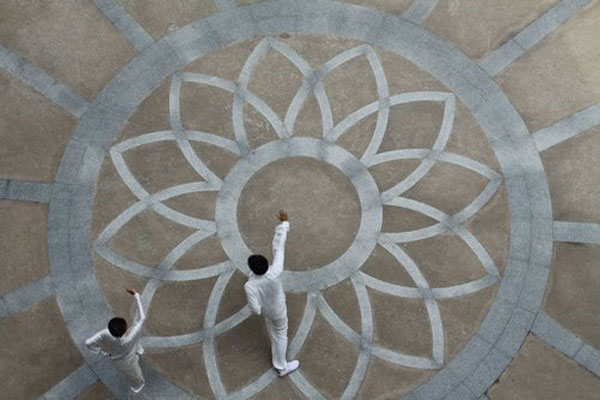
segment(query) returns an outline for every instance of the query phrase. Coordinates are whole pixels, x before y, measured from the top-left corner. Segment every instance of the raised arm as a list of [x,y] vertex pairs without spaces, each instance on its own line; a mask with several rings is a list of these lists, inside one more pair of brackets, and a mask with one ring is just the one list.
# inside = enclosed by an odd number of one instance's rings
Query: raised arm
[[[285,249],[285,244],[287,237],[287,233],[289,230],[289,223],[287,220],[287,215],[283,211],[280,215],[281,224],[277,225],[275,232],[272,245],[273,253],[273,261],[271,266],[269,270],[270,275],[274,276],[278,276],[283,270]],[[284,220],[282,215],[286,215]]]
[[146,314],[145,314],[139,293],[138,293],[131,289],[127,289],[128,293],[133,294],[136,301],[137,307],[138,320],[136,322],[127,334],[127,341],[134,341],[138,339],[141,335],[143,324],[146,318]]

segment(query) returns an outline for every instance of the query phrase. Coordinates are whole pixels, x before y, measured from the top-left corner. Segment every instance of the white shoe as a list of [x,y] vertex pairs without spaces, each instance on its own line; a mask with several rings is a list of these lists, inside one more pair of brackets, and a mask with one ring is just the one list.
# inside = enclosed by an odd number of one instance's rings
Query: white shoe
[[129,389],[134,393],[140,393],[145,386],[145,382],[142,382],[138,387],[133,388],[133,387]]
[[282,370],[278,370],[279,377],[284,377],[299,368],[299,362],[298,360],[294,360],[292,361],[287,363],[286,369]]

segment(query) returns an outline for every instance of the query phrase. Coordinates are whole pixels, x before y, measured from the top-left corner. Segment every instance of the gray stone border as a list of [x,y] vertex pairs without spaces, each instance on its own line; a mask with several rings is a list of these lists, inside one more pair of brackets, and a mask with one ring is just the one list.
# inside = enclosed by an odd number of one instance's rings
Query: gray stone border
[[69,375],[41,396],[40,396],[38,400],[56,400],[73,399],[87,390],[87,389],[98,381],[98,377],[94,373],[86,364],[84,364]]
[[576,222],[554,221],[553,229],[554,241],[593,244],[600,244],[600,224],[594,223],[580,223]]
[[436,6],[439,0],[414,0],[408,9],[404,13],[402,17],[407,20],[413,22],[417,24],[422,24],[429,14]]
[[537,148],[541,152],[553,146],[561,143],[569,139],[585,132],[600,124],[600,102],[557,122],[532,134],[534,140]]
[[[330,34],[371,43],[410,60],[442,82],[464,103],[483,129],[501,165],[508,193],[511,218],[509,257],[500,291],[514,296],[498,296],[478,331],[451,362],[406,398],[442,398],[463,384],[477,397],[494,382],[516,353],[530,327],[543,295],[552,252],[552,219],[549,193],[542,164],[532,139],[519,115],[502,92],[484,71],[453,47],[413,23],[373,10],[321,0],[276,0],[221,12],[187,26],[148,47],[117,74],[82,116],[60,164],[50,206],[49,237],[50,266],[52,278],[56,285],[58,303],[70,333],[89,365],[111,391],[124,398],[122,378],[103,361],[85,351],[82,340],[104,326],[110,314],[96,282],[92,265],[89,238],[90,217],[94,186],[107,148],[133,108],[166,78],[184,65],[202,55],[240,39],[286,32]],[[158,396],[186,395],[165,380],[150,381],[148,391]]]
[[50,202],[53,187],[53,183],[31,182],[12,180],[0,180],[0,199],[23,201],[29,202],[48,203]]
[[58,82],[44,71],[32,64],[12,50],[0,45],[0,67],[19,79],[25,84],[29,86],[63,109],[67,112],[76,117],[80,117],[85,111],[89,103],[82,97],[75,94],[65,85]]
[[579,338],[556,322],[545,313],[539,312],[531,329],[537,336],[569,358],[590,371],[600,378],[600,351],[586,344]]
[[315,270],[303,271],[291,271],[287,270],[282,273],[282,280],[285,290],[308,292],[326,288],[352,276],[363,264],[376,246],[378,236],[382,226],[383,208],[378,187],[375,181],[364,165],[350,153],[340,147],[321,140],[301,137],[270,142],[253,151],[248,157],[239,161],[227,176],[218,195],[215,216],[217,232],[224,250],[232,262],[247,275],[250,274],[245,261],[252,253],[242,238],[237,221],[237,213],[230,210],[236,210],[241,193],[249,179],[257,172],[268,164],[287,157],[305,157],[324,162],[335,167],[345,175],[353,185],[359,198],[361,209],[361,219],[358,231],[352,243],[345,253],[329,264]]
[[5,318],[9,317],[13,314],[18,312],[39,302],[54,295],[54,288],[50,277],[47,276],[0,296],[0,321]]
[[121,34],[140,52],[152,44],[154,40],[150,34],[130,16],[118,0],[93,0],[95,5],[106,17]]
[[588,4],[592,0],[562,0],[515,36],[509,40],[499,48],[480,61],[479,65],[491,76],[495,76],[517,59],[528,50],[558,28],[561,24],[565,22]]

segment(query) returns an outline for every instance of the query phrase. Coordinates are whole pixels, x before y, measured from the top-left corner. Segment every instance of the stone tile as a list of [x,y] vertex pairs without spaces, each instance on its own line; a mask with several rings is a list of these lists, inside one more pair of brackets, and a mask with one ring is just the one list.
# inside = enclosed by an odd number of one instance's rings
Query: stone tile
[[334,124],[336,124],[355,111],[364,106],[378,99],[375,79],[369,64],[365,56],[361,56],[346,62],[328,74],[323,80],[326,92],[328,95],[333,117]]
[[479,329],[481,322],[486,315],[495,295],[497,285],[492,286],[471,294],[457,298],[445,299],[439,299],[437,302],[440,312],[444,329],[445,359],[450,360],[454,358],[458,352],[475,332]]
[[399,93],[418,91],[435,91],[450,92],[441,82],[408,60],[390,52],[377,48],[376,51],[380,59],[388,82],[390,95],[401,94]]
[[543,308],[550,317],[582,339],[596,348],[600,348],[600,338],[598,334],[600,327],[599,313],[600,295],[597,289],[600,282],[600,272],[597,267],[600,254],[600,246],[584,245],[569,243],[555,243],[554,258]]
[[271,49],[260,59],[249,79],[248,90],[256,95],[268,104],[279,117],[283,121],[285,117],[288,107],[303,81],[302,73],[285,57],[280,53]]
[[600,4],[592,2],[589,6],[578,13],[500,73],[495,79],[519,112],[531,132],[536,131],[600,101],[600,72],[597,67],[600,56],[600,42],[594,39],[600,35],[600,26],[595,23],[600,17]]
[[167,79],[136,107],[127,120],[122,129],[115,139],[115,143],[144,134],[172,129],[170,122],[169,94],[171,82],[171,79]]
[[271,349],[267,331],[262,316],[252,316],[231,330],[216,338],[216,359],[223,384],[229,393],[240,389],[253,381],[271,368]]
[[322,292],[327,302],[340,318],[351,328],[356,332],[360,334],[361,332],[361,318],[359,306],[355,291],[350,280],[348,279],[326,289]]
[[148,279],[125,271],[109,263],[99,256],[94,254],[94,263],[96,279],[104,298],[115,316],[120,316],[127,319],[130,323],[135,315],[136,309],[135,303],[130,295],[126,293],[125,288],[133,288],[141,294],[148,280]]
[[431,357],[432,349],[432,336],[430,323],[424,300],[420,299],[407,299],[385,295],[368,288],[369,297],[371,301],[374,323],[374,343],[379,346],[414,356]]
[[107,400],[116,400],[116,397],[113,396],[107,388],[102,382],[97,382],[91,386],[84,392],[75,398],[77,400],[98,400],[102,399]]
[[173,267],[173,269],[185,270],[186,269],[194,269],[211,266],[228,260],[228,258],[222,247],[216,234],[209,237],[193,247],[182,257],[177,261]]
[[217,195],[216,190],[211,192],[196,192],[174,197],[165,201],[164,204],[185,215],[209,221],[214,221],[215,217],[215,211]]
[[414,230],[428,227],[437,223],[438,221],[425,215],[415,211],[401,207],[383,205],[384,213],[382,231],[385,232],[401,232]]
[[366,150],[375,131],[377,119],[377,113],[368,116],[358,122],[345,132],[337,141],[337,145],[342,147],[351,153],[357,158],[360,159]]
[[233,153],[216,146],[197,141],[191,141],[191,146],[205,166],[211,170],[215,175],[222,179],[224,179],[235,165],[239,159],[239,157]]
[[[325,396],[329,398],[338,398],[343,392],[351,377],[358,355],[357,349],[349,342],[331,328],[321,315],[317,314],[310,332],[298,356],[301,371],[307,380],[312,384]],[[324,358],[324,354],[329,355]]]
[[391,14],[395,15],[400,16],[408,9],[412,2],[409,0],[340,0],[343,2],[377,9],[385,12]]
[[362,44],[361,42],[327,34],[290,34],[288,38],[281,35],[277,38],[290,46],[308,62],[313,69],[317,69],[335,56],[344,51]]
[[444,103],[440,102],[425,101],[402,104],[391,107],[389,117],[386,133],[379,149],[380,154],[381,152],[410,148],[432,148],[439,134],[442,123],[444,111]]
[[[221,136],[235,141],[232,118],[233,108],[233,95],[220,89],[210,87],[193,83],[182,83],[180,100],[181,114],[183,124],[186,129],[195,130],[206,132]],[[246,104],[244,108],[246,112],[250,106]]]
[[403,194],[403,196],[424,202],[441,210],[450,215],[457,213],[474,200],[483,190],[487,184],[488,180],[477,173],[459,166],[453,164],[438,162],[430,170],[419,182]]
[[217,278],[208,278],[202,280],[179,282],[163,282],[154,295],[152,303],[148,311],[148,319],[145,325],[147,331],[153,335],[168,336],[185,334],[194,332],[203,328],[205,312],[210,294]]
[[0,37],[4,45],[17,52],[44,70],[55,79],[70,86],[74,92],[90,100],[94,98],[117,71],[136,55],[136,51],[91,2],[50,0],[42,3],[32,2],[25,4],[15,1],[1,2],[0,15],[4,16],[0,29]]
[[509,214],[507,194],[503,184],[498,191],[486,205],[464,225],[481,243],[487,251],[501,273],[503,272],[505,266],[508,249],[509,231]]
[[[315,96],[312,92],[307,98],[302,107],[296,119],[296,122],[294,126],[293,136],[311,137],[320,139],[323,138],[323,131],[322,114]],[[350,134],[348,132],[337,141],[344,148],[356,155],[361,154],[364,149],[358,153],[354,153],[351,148],[343,143],[344,139]]]
[[203,177],[194,170],[187,160],[175,141],[162,141],[134,148],[122,154],[124,159],[132,174],[144,188],[149,193],[155,193],[173,186],[193,182],[206,181]]
[[275,379],[269,385],[255,396],[251,397],[252,400],[268,400],[272,399],[283,398],[291,400],[302,400],[306,398],[296,387],[294,383],[289,379]]
[[428,378],[437,372],[433,370],[422,370],[414,369],[392,364],[374,357],[373,357],[370,362],[365,378],[356,398],[362,399],[385,400],[383,399],[397,398],[410,392],[419,385],[424,383]]
[[445,151],[461,155],[470,158],[487,166],[499,173],[501,172],[499,164],[489,144],[487,137],[481,128],[462,103],[457,100],[455,110],[456,110],[452,132],[446,146]]
[[600,146],[600,127],[597,127],[546,150],[541,154],[549,185],[553,211],[553,218],[558,221],[589,222],[600,223],[600,205],[598,201],[600,197],[600,188],[597,184],[600,180],[600,164],[598,163],[597,150]]
[[150,266],[157,266],[177,245],[194,232],[191,228],[185,227],[171,221],[151,210],[146,210],[132,219],[118,231],[108,243],[108,247],[119,254],[133,261]]
[[361,271],[385,282],[393,283],[410,287],[416,287],[414,282],[404,267],[397,261],[395,257],[378,244],[373,252],[361,268]]
[[595,376],[540,340],[535,335],[529,335],[517,356],[494,385],[488,391],[489,398],[494,400],[515,399],[525,398],[530,399],[561,399],[565,398],[590,399],[595,399],[600,389],[600,380]]
[[255,149],[268,142],[278,140],[279,138],[273,127],[265,117],[250,105],[245,105],[243,112],[243,121],[249,145],[251,149]]
[[72,131],[76,124],[76,119],[70,116],[63,110],[39,94],[4,72],[0,70],[0,128],[0,140],[3,144],[0,149],[0,174],[3,178],[33,181],[53,181],[65,147]]
[[244,64],[258,43],[262,38],[251,39],[240,41],[205,55],[196,60],[185,67],[184,71],[216,76],[233,81],[236,81]]
[[216,11],[216,7],[213,1],[205,0],[186,0],[171,4],[158,0],[149,0],[141,2],[133,0],[121,0],[122,4],[136,21],[141,24],[143,28],[155,38],[157,39],[190,23],[196,20],[204,18],[212,14]]
[[[0,389],[5,399],[37,398],[78,368],[84,361],[65,327],[58,307],[54,298],[49,298],[19,313],[0,321],[0,335],[3,339],[3,343],[0,349],[0,374],[3,378],[0,384]],[[31,332],[41,333],[36,335]]]
[[155,349],[147,349],[146,353],[143,357],[167,379],[178,386],[202,398],[212,398],[212,394],[204,365],[202,345],[198,344],[174,349],[167,349],[163,350]]
[[48,206],[44,204],[27,203],[8,201],[0,201],[0,243],[0,258],[2,262],[0,285],[0,296],[42,278],[49,273],[48,269],[47,234]]
[[456,234],[448,232],[428,239],[412,242],[401,244],[402,247],[418,266],[424,276],[432,288],[437,288],[451,286],[465,283],[469,281],[483,277],[486,274],[481,263],[472,250]]
[[322,162],[307,158],[288,158],[268,165],[253,176],[246,185],[240,197],[238,209],[238,222],[242,236],[250,249],[257,254],[262,254],[271,259],[271,247],[273,234],[277,221],[275,217],[278,209],[285,209],[289,212],[291,226],[286,245],[286,270],[313,270],[334,261],[349,248],[355,237],[360,221],[360,207],[355,189],[348,179],[337,169]]
[[553,6],[559,0],[548,0],[538,1],[532,0],[524,1],[514,4],[509,1],[496,1],[490,0],[480,1],[441,0],[425,20],[423,25],[438,35],[452,42],[470,58],[477,60],[492,52],[513,36],[535,20],[542,14]]
[[91,229],[93,237],[97,237],[116,217],[138,201],[137,197],[130,191],[121,178],[110,158],[106,157],[103,162],[101,167],[95,192],[95,196],[93,202]]
[[369,168],[369,171],[375,180],[380,191],[383,192],[399,183],[417,168],[421,164],[421,160],[413,159],[407,159],[401,160],[392,161],[377,165]]

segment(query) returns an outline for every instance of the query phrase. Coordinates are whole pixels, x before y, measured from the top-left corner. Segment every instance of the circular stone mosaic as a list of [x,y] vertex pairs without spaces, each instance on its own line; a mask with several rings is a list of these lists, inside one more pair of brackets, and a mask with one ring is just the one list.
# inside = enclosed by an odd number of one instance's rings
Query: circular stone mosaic
[[[337,397],[348,398],[358,395],[373,358],[408,369],[432,371],[430,380],[417,388],[421,380],[400,389],[437,399],[469,377],[462,375],[464,363],[499,368],[518,349],[520,329],[504,330],[518,300],[521,308],[538,307],[544,282],[525,283],[525,276],[511,273],[521,265],[540,263],[551,254],[544,241],[548,231],[543,218],[550,208],[546,197],[531,199],[532,186],[546,193],[545,181],[526,180],[540,165],[522,122],[496,86],[461,54],[416,26],[377,12],[330,3],[319,8],[298,6],[294,30],[318,35],[277,36],[290,28],[274,2],[264,7],[246,7],[191,24],[147,49],[119,73],[82,118],[58,175],[66,183],[96,188],[94,201],[88,189],[71,189],[65,196],[89,222],[67,226],[72,237],[93,222],[96,275],[112,308],[119,309],[109,288],[130,279],[141,286],[143,302],[149,309],[149,331],[159,331],[152,315],[162,288],[175,283],[207,281],[203,306],[189,316],[197,322],[183,322],[171,333],[145,337],[145,348],[170,349],[199,344],[212,396],[249,398],[278,379],[270,367],[239,386],[222,377],[218,339],[244,325],[251,316],[241,297],[227,297],[236,276],[248,273],[245,260],[253,251],[265,252],[275,221],[239,226],[252,209],[253,191],[270,191],[268,180],[293,179],[272,165],[304,159],[321,166],[341,194],[329,205],[315,178],[314,203],[325,205],[318,216],[310,200],[278,206],[265,195],[256,209],[289,208],[291,227],[286,263],[298,266],[283,272],[285,292],[306,293],[294,331],[290,329],[289,359],[310,352],[313,322],[322,317],[333,331],[355,348],[356,360]],[[72,297],[58,297],[71,333],[78,340],[94,330],[108,313],[102,296],[92,282],[93,293],[69,312]],[[463,334],[447,333],[440,302],[483,292],[482,301]],[[426,324],[402,327],[380,315],[378,295],[421,305]],[[313,242],[325,247],[339,220],[339,240],[332,238],[333,259],[302,256],[313,249],[293,233],[302,217],[315,218]],[[310,361],[289,377],[307,398],[329,397],[311,377]],[[347,316],[348,302],[340,310],[328,292],[345,283],[356,300],[357,323]],[[472,222],[487,206],[505,210],[507,192],[511,215],[500,213],[504,226]],[[419,344],[395,347],[385,336],[399,329]],[[154,393],[184,395],[170,381],[156,378]],[[111,389],[118,384],[110,374],[98,373]],[[80,308],[98,318],[76,318]],[[253,190],[252,181],[260,177],[263,186]],[[506,243],[508,218],[511,224],[510,246]],[[83,265],[89,265],[90,254],[83,250]],[[322,260],[322,265],[305,265],[312,259]],[[105,272],[116,267],[128,275]],[[423,79],[410,81],[412,70]],[[71,239],[73,253],[81,241]],[[173,317],[181,311],[175,299]],[[451,245],[435,242],[452,237]],[[470,231],[487,227],[480,236]],[[262,20],[257,16],[268,11],[269,18]],[[236,309],[225,316],[222,308]],[[387,257],[386,267],[376,265]],[[343,16],[343,25],[332,24]],[[536,228],[540,237],[529,235]]]

